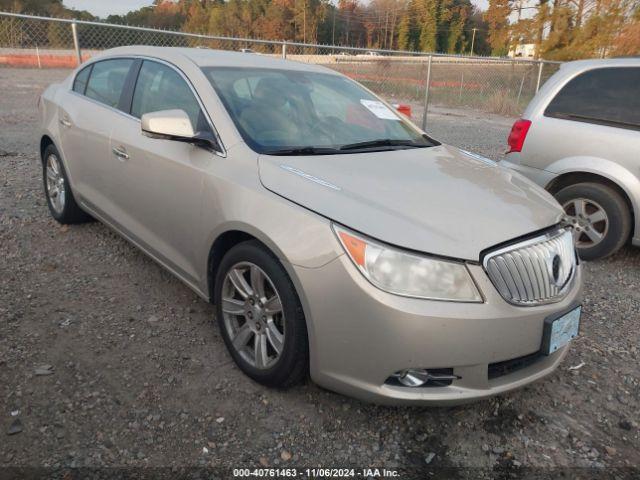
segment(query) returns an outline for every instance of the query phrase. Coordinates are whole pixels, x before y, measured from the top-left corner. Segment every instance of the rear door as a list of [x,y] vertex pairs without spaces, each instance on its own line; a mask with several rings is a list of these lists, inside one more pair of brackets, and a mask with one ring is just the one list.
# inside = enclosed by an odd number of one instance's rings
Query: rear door
[[61,145],[64,157],[67,162],[74,190],[80,201],[95,210],[110,217],[113,213],[113,201],[111,190],[113,173],[110,162],[109,140],[114,119],[122,115],[120,103],[126,81],[135,60],[122,58],[106,60],[93,63],[79,72],[74,81],[72,90],[65,93],[59,104],[58,116],[60,124]]
[[140,66],[136,81],[132,86],[130,102],[130,116],[117,118],[114,122],[110,146],[115,172],[115,185],[114,196],[117,200],[117,220],[121,227],[136,241],[189,282],[197,281],[196,251],[200,248],[196,243],[199,236],[200,220],[204,176],[214,163],[222,160],[212,152],[188,143],[152,138],[142,135],[139,118],[146,113],[174,109],[184,110],[190,117],[194,131],[213,131],[199,100],[184,75],[174,67],[161,62],[145,59]]

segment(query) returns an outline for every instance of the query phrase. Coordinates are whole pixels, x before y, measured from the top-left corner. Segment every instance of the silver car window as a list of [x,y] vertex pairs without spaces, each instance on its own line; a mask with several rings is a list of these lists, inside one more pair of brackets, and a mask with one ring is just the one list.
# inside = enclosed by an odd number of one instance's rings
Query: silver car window
[[564,118],[583,122],[610,124],[617,126],[640,129],[640,67],[610,67],[589,70],[570,80],[561,90],[550,103],[545,111],[545,116]]
[[131,115],[140,118],[143,114],[158,111],[176,109],[180,109],[186,112],[190,119],[195,131],[210,131],[209,127],[199,105],[190,88],[182,77],[173,69],[157,62],[145,60],[141,67],[134,92],[131,110]]
[[84,95],[86,88],[88,79],[93,65],[89,65],[80,71],[76,76],[74,80],[73,87],[73,91]]
[[114,59],[101,61],[94,64],[86,88],[86,96],[114,108],[118,106],[129,70],[135,60],[129,59]]

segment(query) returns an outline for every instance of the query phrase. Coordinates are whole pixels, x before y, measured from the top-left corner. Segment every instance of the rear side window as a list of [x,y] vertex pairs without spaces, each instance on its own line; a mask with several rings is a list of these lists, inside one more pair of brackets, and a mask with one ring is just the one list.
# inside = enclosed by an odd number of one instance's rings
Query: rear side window
[[145,60],[141,67],[134,92],[131,110],[131,115],[139,118],[146,113],[176,109],[180,109],[186,112],[191,121],[194,131],[211,131],[198,102],[189,86],[185,81],[174,69],[159,63]]
[[117,108],[126,80],[130,68],[134,61],[131,59],[115,59],[102,61],[95,63],[91,72],[86,89],[86,96],[114,108]]
[[640,129],[640,68],[634,67],[619,67],[615,68],[602,68],[588,71],[570,80],[550,103],[544,112],[546,116],[635,129]]
[[90,75],[92,66],[88,66],[82,70],[76,75],[73,86],[73,91],[81,94],[85,94],[86,87],[89,76]]

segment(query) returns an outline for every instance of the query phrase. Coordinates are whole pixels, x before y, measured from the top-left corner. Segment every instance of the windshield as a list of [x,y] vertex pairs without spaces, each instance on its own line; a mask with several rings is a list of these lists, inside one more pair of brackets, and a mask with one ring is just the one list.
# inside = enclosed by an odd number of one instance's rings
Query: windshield
[[244,139],[256,152],[268,154],[322,154],[379,150],[425,147],[437,144],[419,131],[406,120],[356,83],[339,75],[301,71],[270,69],[223,67],[210,67],[203,70],[221,99]]

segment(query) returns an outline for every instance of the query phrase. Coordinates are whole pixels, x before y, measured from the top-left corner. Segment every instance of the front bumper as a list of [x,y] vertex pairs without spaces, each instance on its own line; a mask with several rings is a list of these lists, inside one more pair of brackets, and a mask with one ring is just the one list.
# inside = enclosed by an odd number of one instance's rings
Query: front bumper
[[[315,269],[294,267],[304,293],[300,296],[305,304],[310,341],[311,377],[316,383],[326,388],[367,401],[384,404],[424,404],[443,405],[463,403],[491,396],[521,387],[552,372],[567,354],[567,346],[549,356],[541,356],[533,363],[500,376],[489,378],[489,365],[530,355],[540,350],[545,318],[568,309],[579,302],[581,290],[581,274],[579,266],[567,296],[557,303],[532,307],[519,307],[507,304],[491,283],[481,266],[471,265],[470,270],[485,298],[484,303],[462,303],[424,300],[402,297],[384,292],[371,285],[357,270],[345,254],[322,267]],[[389,376],[406,368],[453,368],[453,373],[461,378],[444,387],[420,387],[414,388],[385,384]]]

